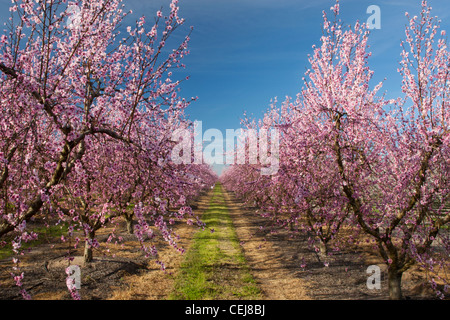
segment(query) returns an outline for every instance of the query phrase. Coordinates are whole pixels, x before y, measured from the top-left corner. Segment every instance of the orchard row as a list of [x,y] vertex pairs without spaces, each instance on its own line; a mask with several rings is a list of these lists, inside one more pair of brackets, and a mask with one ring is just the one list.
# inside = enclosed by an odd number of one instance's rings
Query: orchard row
[[[85,262],[92,260],[92,249],[97,246],[96,230],[124,218],[130,231],[136,234],[146,255],[156,255],[157,249],[145,240],[161,237],[181,252],[171,225],[176,219],[204,227],[188,205],[203,189],[211,187],[217,178],[208,165],[193,165],[175,164],[169,159],[174,142],[170,139],[173,131],[191,126],[183,111],[192,102],[178,96],[180,80],[174,81],[172,70],[185,67],[180,60],[188,53],[189,34],[174,49],[168,50],[166,43],[171,35],[185,23],[178,15],[177,0],[171,2],[169,15],[165,16],[159,10],[153,20],[147,23],[144,16],[126,29],[120,27],[127,15],[120,0],[79,1],[76,10],[66,0],[32,1],[14,1],[10,10],[12,14],[0,43],[1,99],[0,128],[0,239],[2,245],[12,245],[14,264],[13,277],[19,287],[23,288],[20,258],[24,251],[21,245],[38,237],[27,225],[31,221],[43,221],[48,225],[56,223],[68,227],[66,238],[72,238],[75,244],[85,241]],[[69,287],[74,297],[78,297],[76,290],[69,282]],[[30,298],[27,292],[22,288],[22,296]]]
[[382,84],[370,85],[374,73],[369,66],[369,31],[365,25],[357,23],[353,26],[345,26],[339,18],[339,2],[332,8],[333,20],[323,13],[323,35],[309,59],[310,66],[304,77],[304,86],[295,99],[288,98],[279,106],[276,101],[261,120],[245,119],[244,128],[256,130],[275,128],[280,131],[279,140],[270,142],[279,145],[279,168],[277,173],[270,176],[260,174],[264,166],[253,164],[232,165],[222,176],[221,180],[225,187],[253,206],[259,207],[262,215],[273,221],[273,225],[284,227],[294,232],[307,232],[314,235],[312,243],[325,261],[331,246],[345,246],[340,237],[340,231],[350,229],[367,237],[388,267],[389,298],[398,299],[402,298],[401,281],[403,273],[415,264],[431,272],[432,285],[436,287],[436,281],[444,281],[448,292],[448,279],[442,278],[449,266],[450,177],[450,57],[445,31],[440,31],[439,20],[431,15],[431,9],[424,0],[420,14],[413,17],[408,16],[398,70],[402,77],[402,97],[388,101],[381,92]]

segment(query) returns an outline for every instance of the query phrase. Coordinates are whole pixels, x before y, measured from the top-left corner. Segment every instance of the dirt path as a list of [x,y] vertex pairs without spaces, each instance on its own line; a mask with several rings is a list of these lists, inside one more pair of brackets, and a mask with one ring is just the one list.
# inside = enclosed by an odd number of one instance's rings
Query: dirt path
[[196,233],[179,272],[174,290],[171,298],[178,300],[234,300],[238,299],[247,300],[261,299],[260,290],[256,284],[244,257],[229,210],[220,185],[216,185],[213,196],[211,197],[209,206],[200,219],[208,226],[203,230]]
[[[160,246],[164,246],[159,251],[158,259],[165,263],[166,268],[165,272],[161,271],[159,267],[153,263],[148,265],[148,271],[143,272],[130,275],[124,278],[120,286],[116,287],[108,298],[110,300],[164,300],[169,298],[173,291],[175,284],[175,279],[180,271],[180,267],[183,261],[185,256],[177,252],[166,244],[161,241]],[[175,226],[176,233],[181,237],[178,241],[179,245],[188,251],[194,235],[197,229],[185,224],[179,224]],[[211,198],[213,194],[211,190],[199,198],[195,203],[194,208],[195,214],[201,216],[207,209]]]
[[310,299],[306,281],[297,277],[295,272],[286,264],[285,258],[276,241],[264,241],[263,236],[257,232],[263,221],[236,201],[232,195],[225,191],[224,194],[228,208],[245,256],[248,265],[254,278],[262,291],[263,299],[274,300],[301,300]]

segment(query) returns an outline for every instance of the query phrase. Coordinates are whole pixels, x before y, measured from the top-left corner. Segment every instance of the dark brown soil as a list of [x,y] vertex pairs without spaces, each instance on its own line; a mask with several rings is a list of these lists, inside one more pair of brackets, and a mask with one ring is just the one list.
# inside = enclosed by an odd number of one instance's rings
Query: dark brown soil
[[[116,236],[120,236],[124,239],[118,244],[106,243],[112,228],[99,229],[97,238],[101,248],[94,250],[94,260],[84,265],[82,257],[85,244],[80,244],[80,248],[76,250],[68,243],[61,243],[57,240],[53,242],[58,244],[42,244],[32,248],[29,252],[20,258],[20,272],[24,272],[23,286],[34,300],[51,300],[72,299],[67,289],[65,268],[69,266],[68,251],[71,250],[71,256],[76,258],[69,264],[81,266],[81,286],[80,295],[83,300],[103,300],[112,299],[130,300],[145,299],[150,300],[165,299],[169,293],[174,279],[174,274],[184,256],[161,240],[152,242],[158,249],[158,257],[146,258],[135,236],[126,233],[126,225],[122,223],[115,232]],[[23,299],[11,275],[13,265],[11,257],[0,260],[0,300]],[[176,222],[172,227],[180,237],[177,242],[182,248],[187,248],[191,237],[198,227],[188,225],[182,222]],[[194,207],[197,214],[201,214],[202,209],[209,201],[209,194],[204,194],[196,202]],[[156,260],[164,262],[165,266],[164,272]]]
[[[242,242],[245,255],[256,279],[264,292],[267,299],[297,300],[302,299],[325,300],[384,300],[389,298],[387,280],[387,267],[370,247],[351,250],[342,250],[331,254],[326,261],[321,261],[315,252],[308,244],[307,235],[300,235],[293,239],[286,229],[278,229],[276,234],[260,230],[260,226],[267,225],[267,219],[260,216],[256,213],[256,208],[247,207],[235,199],[232,194],[226,193],[227,202],[233,217],[238,236]],[[436,295],[426,280],[424,272],[414,268],[404,274],[402,282],[403,293],[406,299],[437,299]],[[381,290],[367,288],[367,280],[370,274],[366,273],[369,265],[378,265],[381,269]],[[327,261],[329,266],[324,266]]]

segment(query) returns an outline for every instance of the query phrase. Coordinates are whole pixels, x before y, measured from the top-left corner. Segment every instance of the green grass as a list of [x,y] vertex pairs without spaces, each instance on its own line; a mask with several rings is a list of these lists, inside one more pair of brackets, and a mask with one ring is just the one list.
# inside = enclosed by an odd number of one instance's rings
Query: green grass
[[[26,249],[31,248],[40,244],[48,242],[48,238],[54,238],[61,237],[61,235],[66,234],[68,230],[67,225],[58,225],[54,226],[34,228],[32,231],[38,234],[38,239],[28,242],[22,242],[21,249]],[[12,249],[12,245],[9,241],[4,247],[0,247],[0,259],[4,259],[12,256],[15,254]]]
[[[259,299],[261,293],[250,272],[243,254],[230,216],[222,192],[221,184],[217,184],[208,209],[202,216],[202,221],[206,223],[207,227],[204,231],[197,232],[193,240],[193,244],[186,254],[185,260],[181,266],[181,271],[177,277],[174,290],[168,299],[198,300],[221,299]],[[215,229],[212,234],[209,229]]]

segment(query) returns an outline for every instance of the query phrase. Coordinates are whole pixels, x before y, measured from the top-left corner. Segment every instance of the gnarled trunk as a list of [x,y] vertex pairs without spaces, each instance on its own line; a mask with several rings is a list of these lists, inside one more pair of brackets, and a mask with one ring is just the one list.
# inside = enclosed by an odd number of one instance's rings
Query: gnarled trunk
[[319,246],[319,250],[320,248],[319,254],[322,259],[326,259],[328,255],[328,247],[326,242],[320,241]]
[[93,259],[93,249],[91,244],[95,237],[95,231],[92,231],[91,233],[90,231],[85,242],[84,255],[84,262],[87,263],[91,262]]
[[323,239],[319,239],[318,247],[319,251],[317,253],[318,258],[319,262],[326,262],[326,259],[328,255],[328,249],[327,242],[322,240]]
[[134,224],[133,217],[131,216],[126,215],[125,217],[126,223],[127,232],[130,234],[133,234],[134,232],[133,228]]
[[388,270],[388,283],[389,295],[389,299],[394,300],[399,300],[403,299],[403,296],[401,288],[401,283],[403,272],[400,272],[395,268],[391,266]]

